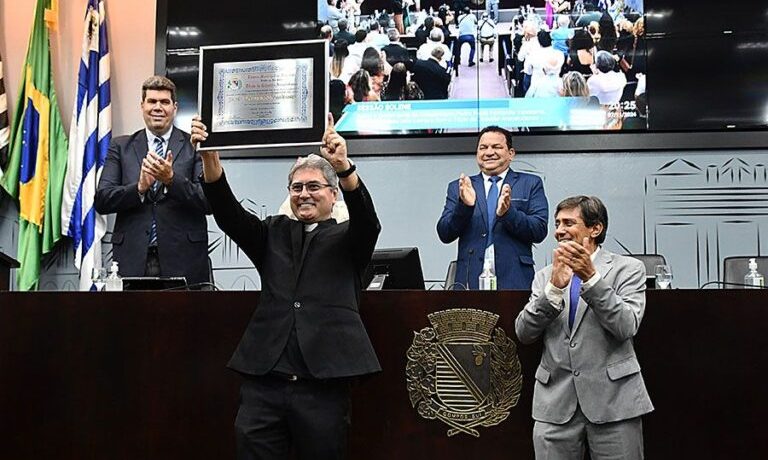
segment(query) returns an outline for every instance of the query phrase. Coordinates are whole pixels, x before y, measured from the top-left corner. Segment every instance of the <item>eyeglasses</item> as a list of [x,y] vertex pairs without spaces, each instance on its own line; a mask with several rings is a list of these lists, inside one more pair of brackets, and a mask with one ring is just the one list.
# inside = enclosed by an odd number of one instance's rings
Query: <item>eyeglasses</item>
[[308,193],[313,194],[320,192],[324,188],[333,188],[333,186],[329,184],[325,184],[317,182],[309,182],[307,183],[297,182],[289,184],[288,189],[292,195],[300,195],[305,187]]

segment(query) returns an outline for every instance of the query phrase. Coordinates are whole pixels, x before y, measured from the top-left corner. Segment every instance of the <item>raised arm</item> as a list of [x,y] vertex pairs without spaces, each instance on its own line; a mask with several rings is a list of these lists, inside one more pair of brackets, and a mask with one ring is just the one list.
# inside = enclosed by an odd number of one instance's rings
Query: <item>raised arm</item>
[[360,270],[363,270],[368,263],[374,250],[381,228],[372,199],[367,189],[358,176],[355,165],[349,160],[346,142],[344,138],[336,132],[333,116],[328,113],[328,126],[324,134],[320,153],[332,165],[338,176],[344,199],[349,211],[349,232],[350,250]]
[[[203,178],[202,189],[209,203],[217,224],[251,259],[258,266],[261,259],[265,238],[266,226],[257,216],[247,211],[235,197],[226,179],[217,151],[200,151]],[[206,127],[199,118],[195,117],[192,122],[191,141],[195,147],[208,136]]]

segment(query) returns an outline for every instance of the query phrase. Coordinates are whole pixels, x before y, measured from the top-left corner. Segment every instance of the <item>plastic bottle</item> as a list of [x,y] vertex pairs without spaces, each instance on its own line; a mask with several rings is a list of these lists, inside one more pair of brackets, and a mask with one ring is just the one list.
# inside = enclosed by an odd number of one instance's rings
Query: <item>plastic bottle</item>
[[495,274],[495,258],[493,246],[489,246],[485,253],[483,265],[483,270],[479,277],[479,290],[497,290],[497,278]]
[[123,282],[118,272],[118,265],[117,261],[112,261],[106,281],[105,287],[106,291],[123,291]]
[[765,284],[764,280],[764,276],[757,271],[758,266],[755,258],[750,258],[748,265],[749,271],[746,275],[744,279],[744,284],[750,288],[763,288]]

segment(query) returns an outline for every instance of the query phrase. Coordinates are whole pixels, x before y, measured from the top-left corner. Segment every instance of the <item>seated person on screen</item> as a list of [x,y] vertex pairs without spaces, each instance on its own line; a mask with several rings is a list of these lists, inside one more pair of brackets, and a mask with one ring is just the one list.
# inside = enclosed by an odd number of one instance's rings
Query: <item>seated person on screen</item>
[[617,61],[613,55],[606,51],[598,51],[594,68],[594,74],[588,79],[587,83],[590,91],[590,95],[596,96],[602,105],[607,105],[616,104],[620,101],[624,88],[627,83],[626,77],[622,71],[616,71]]
[[432,50],[432,54],[428,60],[424,60],[418,59],[412,62],[410,69],[413,75],[412,81],[416,83],[423,93],[423,98],[430,100],[448,99],[449,86],[451,82],[451,76],[441,64],[444,51],[443,47],[437,47]]
[[488,51],[489,61],[494,62],[493,48],[497,35],[495,22],[488,17],[488,13],[483,13],[482,18],[478,25],[478,34],[480,45],[480,54],[479,61],[483,62],[484,58],[483,58],[486,48]]
[[387,32],[389,43],[385,46],[382,49],[390,66],[394,66],[398,62],[404,63],[410,60],[408,51],[404,45],[400,41],[400,35],[394,27]]

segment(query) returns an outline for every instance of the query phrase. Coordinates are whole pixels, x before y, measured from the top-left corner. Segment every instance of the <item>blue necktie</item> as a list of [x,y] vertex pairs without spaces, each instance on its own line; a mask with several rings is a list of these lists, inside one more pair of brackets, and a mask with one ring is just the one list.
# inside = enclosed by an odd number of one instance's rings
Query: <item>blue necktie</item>
[[496,216],[496,212],[498,204],[499,195],[499,191],[497,183],[501,178],[498,176],[493,176],[488,179],[491,183],[488,193],[487,198],[488,233],[486,246],[493,244],[493,228]]
[[582,282],[580,278],[574,274],[570,286],[570,296],[569,315],[568,320],[569,328],[572,328],[575,319],[579,301],[580,294],[580,290]]
[[[157,224],[155,212],[157,207],[153,204],[152,210],[153,214],[152,223],[150,233],[149,246],[157,246]],[[161,158],[165,159],[165,152],[163,139],[159,137],[155,137],[153,144],[155,152]],[[157,198],[157,193],[160,187],[160,181],[155,181],[152,186],[151,190],[153,203]]]

